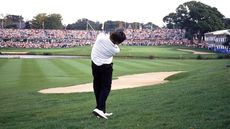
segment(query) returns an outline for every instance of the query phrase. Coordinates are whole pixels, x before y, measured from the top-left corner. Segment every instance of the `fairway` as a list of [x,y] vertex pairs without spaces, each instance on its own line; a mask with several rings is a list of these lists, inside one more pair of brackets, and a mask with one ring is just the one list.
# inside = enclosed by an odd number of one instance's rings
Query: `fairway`
[[188,71],[183,73],[167,78],[171,82],[152,87],[146,87],[122,90],[112,91],[108,101],[108,110],[114,112],[114,116],[107,121],[96,119],[91,113],[95,102],[93,93],[78,93],[59,95],[61,94],[43,95],[36,91],[46,88],[65,86],[87,83],[92,81],[90,63],[90,59],[0,59],[0,98],[1,102],[0,109],[0,127],[6,129],[11,129],[20,128],[27,129],[36,128],[49,129],[53,128],[58,129],[68,129],[83,128],[92,129],[120,128],[125,129],[130,128],[134,129],[147,128],[156,128],[160,129],[167,128],[175,128],[179,129],[190,128],[206,128],[210,129],[223,128],[229,128],[229,101],[230,97],[229,84],[230,69],[225,66],[229,64],[229,60],[159,60],[137,59],[114,59],[114,78],[123,75],[150,72],[177,71]]
[[[199,58],[208,59],[213,59],[222,58],[226,56],[226,55],[220,53],[206,54],[208,55],[198,54],[192,54],[194,53],[190,51],[193,50],[200,52],[206,52],[211,53],[213,52],[206,49],[201,49],[203,48],[198,49],[181,46],[130,46],[120,46],[121,52],[115,57],[126,58],[138,58],[159,59],[195,59]],[[70,48],[66,48],[46,49],[30,49],[16,48],[18,49],[12,48],[0,48],[0,52],[5,53],[15,52],[32,54],[33,55],[58,55],[79,56],[83,56],[87,57],[90,56],[91,48],[93,47],[89,46],[81,46],[83,47]],[[187,49],[187,51],[182,51],[179,49]],[[229,56],[226,57],[229,58]]]

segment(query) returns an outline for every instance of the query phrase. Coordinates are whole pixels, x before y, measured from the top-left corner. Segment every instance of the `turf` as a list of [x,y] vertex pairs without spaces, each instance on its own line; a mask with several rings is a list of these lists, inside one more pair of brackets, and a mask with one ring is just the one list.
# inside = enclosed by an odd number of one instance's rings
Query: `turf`
[[[195,50],[205,52],[213,52],[206,49],[198,49],[190,48],[182,46],[173,46],[175,47],[169,46],[120,46],[121,52],[115,57],[132,58],[137,58],[164,59],[195,59],[199,58],[200,59],[207,59],[226,58],[224,57],[229,58],[229,54],[228,56],[224,54],[216,53],[208,55],[195,55],[191,53],[193,52],[186,52],[178,50],[176,49],[184,49]],[[0,52],[29,52],[29,54],[49,55],[74,55],[89,56],[91,51],[92,46],[81,46],[83,47],[69,48],[65,48],[45,49],[37,49],[9,48],[0,48]]]
[[114,78],[121,75],[159,71],[187,71],[183,73],[169,77],[170,83],[153,86],[122,90],[112,91],[107,102],[107,109],[115,114],[107,120],[97,119],[91,112],[95,105],[95,101],[93,93],[54,94],[48,95],[41,94],[37,92],[40,89],[52,87],[73,85],[92,81],[92,79],[89,59],[0,59],[0,114],[0,128],[3,129],[119,129],[151,129],[155,128],[160,129],[230,129],[230,68],[225,66],[230,64],[229,60],[172,60],[124,59],[115,58],[114,62]]

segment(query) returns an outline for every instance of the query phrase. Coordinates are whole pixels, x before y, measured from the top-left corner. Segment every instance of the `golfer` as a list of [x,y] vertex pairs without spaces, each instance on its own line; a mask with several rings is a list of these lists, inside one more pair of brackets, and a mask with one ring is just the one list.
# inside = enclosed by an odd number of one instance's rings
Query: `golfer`
[[117,44],[121,44],[126,38],[126,36],[122,29],[118,29],[108,34],[104,33],[100,33],[97,37],[97,38],[91,52],[92,67],[93,83],[93,87],[96,100],[96,107],[93,111],[94,114],[98,117],[108,119],[107,117],[112,115],[112,113],[106,113],[106,101],[111,89],[112,79],[113,65],[112,61],[114,55],[120,52],[120,50]]

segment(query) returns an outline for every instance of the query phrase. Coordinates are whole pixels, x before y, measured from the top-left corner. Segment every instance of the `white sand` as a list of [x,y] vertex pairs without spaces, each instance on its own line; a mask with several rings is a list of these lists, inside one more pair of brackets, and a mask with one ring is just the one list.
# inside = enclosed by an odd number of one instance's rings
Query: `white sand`
[[[182,72],[183,71],[176,71],[172,72],[157,72],[149,73],[137,74],[131,75],[121,76],[117,79],[112,81],[112,90],[124,89],[128,88],[132,88],[146,86],[154,85],[168,82],[168,81],[164,79],[172,75]],[[93,90],[93,84],[91,83],[86,83],[88,84],[74,85],[76,86],[61,87],[45,89],[38,91],[41,93],[47,94],[58,93],[67,93],[86,92],[92,92]]]
[[188,52],[193,52],[193,54],[198,54],[202,55],[209,54],[214,54],[216,53],[203,52],[196,51],[192,50],[184,49],[176,49],[178,50]]
[[11,54],[15,55],[16,54],[20,54],[18,55],[22,54],[25,55],[23,54],[28,54],[28,52],[0,52],[3,54],[7,54],[11,55]]

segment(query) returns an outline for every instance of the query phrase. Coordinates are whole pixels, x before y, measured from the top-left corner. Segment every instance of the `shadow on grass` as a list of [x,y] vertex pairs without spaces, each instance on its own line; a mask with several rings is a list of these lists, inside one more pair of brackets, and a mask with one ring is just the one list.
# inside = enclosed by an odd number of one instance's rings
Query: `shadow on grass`
[[171,81],[183,79],[188,77],[192,74],[189,72],[187,72],[185,71],[180,73],[167,77],[165,80]]

